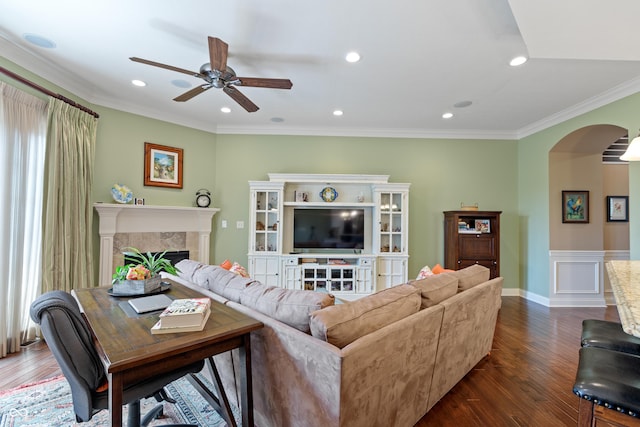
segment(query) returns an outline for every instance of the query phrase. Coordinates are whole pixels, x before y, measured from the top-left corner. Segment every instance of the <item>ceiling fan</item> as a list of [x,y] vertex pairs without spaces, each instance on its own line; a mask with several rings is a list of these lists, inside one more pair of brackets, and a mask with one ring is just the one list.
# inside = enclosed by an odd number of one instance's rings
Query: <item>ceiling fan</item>
[[234,70],[227,65],[228,44],[218,38],[208,36],[210,63],[206,63],[201,66],[199,72],[192,71],[136,57],[129,57],[132,61],[187,74],[201,79],[206,82],[173,99],[178,102],[184,102],[211,88],[221,89],[248,112],[255,112],[260,108],[238,90],[237,86],[284,89],[292,88],[292,82],[288,79],[261,78],[249,77],[237,77]]

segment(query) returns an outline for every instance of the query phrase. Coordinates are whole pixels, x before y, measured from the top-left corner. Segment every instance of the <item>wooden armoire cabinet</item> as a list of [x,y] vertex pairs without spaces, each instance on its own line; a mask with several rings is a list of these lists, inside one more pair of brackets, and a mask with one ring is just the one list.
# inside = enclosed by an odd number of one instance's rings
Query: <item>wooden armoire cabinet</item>
[[475,264],[482,265],[490,269],[490,277],[494,278],[500,275],[500,211],[462,210],[458,211],[444,211],[444,238],[445,268],[456,270]]

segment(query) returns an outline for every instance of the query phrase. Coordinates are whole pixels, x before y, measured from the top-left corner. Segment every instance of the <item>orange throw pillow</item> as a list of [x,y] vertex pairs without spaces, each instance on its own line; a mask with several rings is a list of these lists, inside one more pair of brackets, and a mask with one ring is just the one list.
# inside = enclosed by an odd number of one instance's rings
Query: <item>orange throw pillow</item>
[[443,272],[444,270],[444,269],[440,264],[436,264],[431,270],[434,274],[439,274]]
[[452,272],[455,270],[447,269],[443,268],[440,264],[436,264],[431,270],[434,274],[439,274],[448,272]]
[[220,267],[224,268],[226,270],[231,270],[229,269],[233,266],[232,265],[231,261],[227,259],[222,264],[221,262]]

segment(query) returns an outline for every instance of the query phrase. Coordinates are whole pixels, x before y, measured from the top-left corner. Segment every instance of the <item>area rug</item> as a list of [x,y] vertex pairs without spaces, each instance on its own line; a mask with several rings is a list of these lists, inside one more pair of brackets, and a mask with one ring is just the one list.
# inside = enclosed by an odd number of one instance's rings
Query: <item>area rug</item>
[[[60,426],[95,427],[109,425],[108,410],[99,411],[88,423],[76,423],[70,388],[66,380],[62,375],[53,378],[4,391],[0,391],[0,427],[15,427],[20,426],[31,427]],[[227,425],[220,415],[201,396],[184,377],[166,386],[167,393],[176,400],[176,404],[164,402],[164,413],[163,417],[153,421],[152,426],[175,423],[185,423],[203,426],[222,427]],[[158,404],[154,398],[141,400],[141,410],[143,414]],[[213,386],[206,377],[198,374],[199,378],[213,391]],[[240,419],[238,411],[234,407],[234,415],[238,423]],[[126,420],[127,407],[123,406],[124,415],[122,419]]]

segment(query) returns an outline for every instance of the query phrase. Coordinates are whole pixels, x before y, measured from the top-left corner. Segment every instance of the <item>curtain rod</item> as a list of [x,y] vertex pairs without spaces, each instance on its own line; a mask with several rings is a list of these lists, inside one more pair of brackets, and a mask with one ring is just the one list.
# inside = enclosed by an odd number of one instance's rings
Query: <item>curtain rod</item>
[[5,68],[0,66],[0,72],[24,84],[45,94],[56,98],[97,118],[99,118],[99,114],[84,106],[60,94],[55,93],[19,75],[12,72]]

